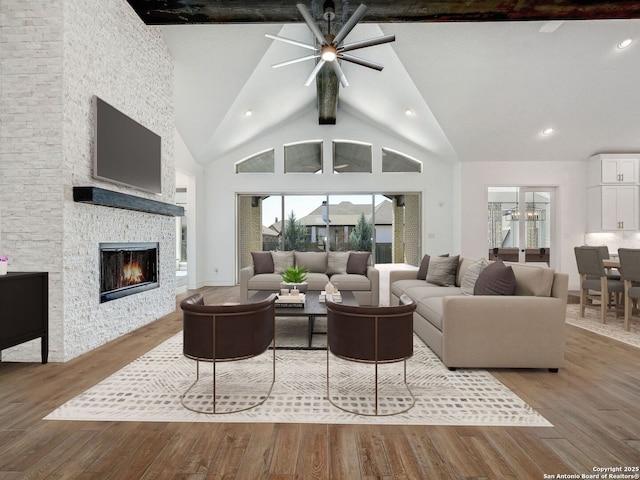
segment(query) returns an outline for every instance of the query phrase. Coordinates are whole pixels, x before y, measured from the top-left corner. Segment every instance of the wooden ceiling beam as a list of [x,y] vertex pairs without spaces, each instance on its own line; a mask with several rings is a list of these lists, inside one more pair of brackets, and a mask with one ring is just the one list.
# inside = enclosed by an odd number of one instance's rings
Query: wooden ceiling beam
[[[460,22],[546,20],[627,19],[640,17],[640,2],[628,0],[605,1],[595,0],[585,1],[549,0],[487,0],[480,2],[462,2],[458,0],[438,1],[429,0],[425,1],[399,0],[392,2],[385,0],[368,0],[367,23],[414,22]],[[300,23],[300,17],[294,1],[288,0],[278,0],[221,2],[210,0],[127,0],[144,22],[150,25],[204,23]],[[357,6],[357,2],[353,2],[353,11]]]

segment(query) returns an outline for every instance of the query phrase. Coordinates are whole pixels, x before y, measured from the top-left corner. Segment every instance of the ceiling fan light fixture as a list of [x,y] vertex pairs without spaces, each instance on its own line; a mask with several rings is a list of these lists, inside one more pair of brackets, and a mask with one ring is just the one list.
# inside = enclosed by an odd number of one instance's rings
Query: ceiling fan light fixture
[[332,62],[336,60],[337,56],[337,50],[335,46],[331,45],[324,45],[322,48],[321,53],[321,57],[324,61],[328,62]]

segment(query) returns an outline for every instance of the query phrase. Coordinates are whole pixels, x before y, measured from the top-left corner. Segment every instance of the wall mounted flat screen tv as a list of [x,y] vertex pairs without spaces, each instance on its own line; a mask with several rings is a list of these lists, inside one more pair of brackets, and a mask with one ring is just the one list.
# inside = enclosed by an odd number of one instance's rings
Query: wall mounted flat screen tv
[[95,116],[96,120],[94,165],[93,174],[95,178],[132,187],[157,194],[162,193],[161,186],[162,167],[161,162],[161,137],[99,98],[95,96]]

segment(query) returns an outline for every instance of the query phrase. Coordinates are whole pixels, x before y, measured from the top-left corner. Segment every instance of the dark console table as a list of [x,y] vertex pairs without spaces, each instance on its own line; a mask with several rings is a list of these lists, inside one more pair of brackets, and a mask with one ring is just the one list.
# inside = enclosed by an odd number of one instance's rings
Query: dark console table
[[42,364],[47,363],[48,359],[48,272],[12,272],[0,276],[0,351],[4,349],[41,337],[41,346]]

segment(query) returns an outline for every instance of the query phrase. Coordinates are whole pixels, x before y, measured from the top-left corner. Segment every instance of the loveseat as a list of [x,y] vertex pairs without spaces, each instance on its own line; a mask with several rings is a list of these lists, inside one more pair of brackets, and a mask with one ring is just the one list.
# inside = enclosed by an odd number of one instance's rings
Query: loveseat
[[240,300],[245,301],[253,294],[259,291],[267,291],[278,292],[282,280],[280,273],[289,266],[306,266],[308,270],[308,290],[324,290],[326,284],[330,281],[341,290],[351,290],[360,305],[373,306],[379,306],[379,272],[371,263],[371,255],[367,252],[301,252],[295,251],[279,252],[271,252],[252,252],[253,264],[240,270]]
[[[390,305],[397,305],[399,297],[404,293],[417,302],[417,308],[414,314],[414,331],[450,369],[471,367],[486,368],[545,368],[555,372],[564,364],[565,318],[569,275],[556,272],[548,267],[514,263],[501,263],[491,270],[502,268],[513,271],[514,283],[511,294],[486,294],[495,292],[477,291],[484,271],[495,262],[455,257],[457,261],[455,273],[449,284],[436,280],[432,284],[418,277],[421,269],[390,271]],[[441,264],[446,261],[431,256],[431,262]]]

